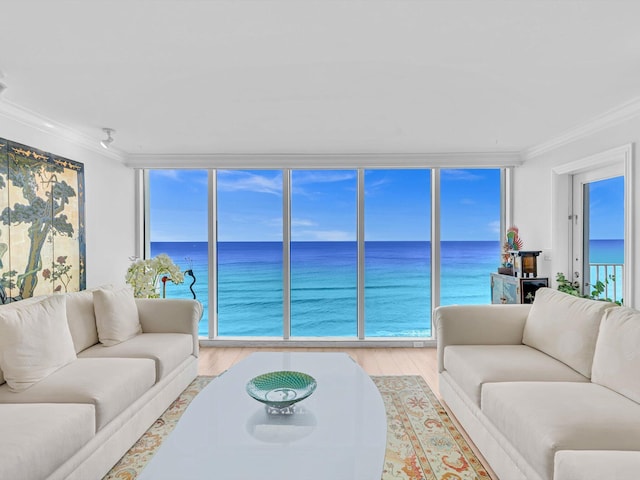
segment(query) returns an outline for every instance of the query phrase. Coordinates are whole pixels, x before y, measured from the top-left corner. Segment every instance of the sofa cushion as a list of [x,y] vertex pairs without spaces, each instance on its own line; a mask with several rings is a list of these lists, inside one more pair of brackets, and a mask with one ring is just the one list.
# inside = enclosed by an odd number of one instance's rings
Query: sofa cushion
[[43,299],[38,302],[25,305],[21,308],[0,309],[0,363],[9,389],[16,392],[25,390],[75,359],[76,355],[66,317],[65,297],[54,295]]
[[98,344],[80,353],[79,358],[112,357],[137,358],[148,358],[155,361],[157,381],[161,379],[192,355],[193,345],[193,338],[190,334],[168,333],[143,333],[131,339],[111,347]]
[[80,358],[55,372],[29,389],[19,393],[13,393],[8,390],[7,385],[0,386],[0,403],[81,403],[95,405],[96,429],[99,430],[128,407],[153,386],[155,382],[155,363],[150,359],[134,358],[130,359],[120,358]]
[[624,307],[619,307],[608,310],[600,326],[600,331],[596,345],[593,366],[592,381],[609,388],[635,401],[640,403],[640,311]]
[[550,355],[568,365],[586,377],[590,378],[594,351],[600,323],[605,310],[616,305],[612,303],[592,300],[574,296],[548,288],[541,288],[537,292],[525,325],[523,335],[523,343]]
[[563,363],[537,350],[525,345],[452,345],[445,347],[444,356],[445,369],[465,393],[479,407],[481,403],[481,388],[485,383],[496,382],[523,381],[566,381],[585,382],[589,380]]
[[482,390],[482,410],[486,417],[523,457],[527,459],[531,467],[544,479],[553,479],[554,457],[559,450],[640,450],[640,405],[605,387],[591,383],[563,382],[515,382],[485,384]]
[[116,345],[133,337],[141,333],[141,328],[138,316],[138,312],[134,297],[131,289],[127,287],[112,290],[98,289],[93,292],[94,307],[98,337],[100,342],[106,346]]
[[555,455],[554,477],[559,480],[592,480],[615,479],[632,479],[640,477],[640,451],[560,451]]
[[42,479],[47,478],[70,457],[92,439],[95,433],[95,418],[93,406],[77,404],[1,404],[0,409],[0,423],[2,430],[0,437],[0,479]]

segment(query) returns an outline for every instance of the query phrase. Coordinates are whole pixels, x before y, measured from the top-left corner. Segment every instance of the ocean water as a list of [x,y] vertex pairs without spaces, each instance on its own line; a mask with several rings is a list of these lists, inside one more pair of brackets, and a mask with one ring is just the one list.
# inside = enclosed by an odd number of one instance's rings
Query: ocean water
[[589,244],[590,252],[589,259],[591,263],[601,263],[612,264],[617,263],[622,264],[624,261],[624,240],[620,239],[599,239],[597,240],[591,240]]
[[[624,240],[591,240],[589,244],[589,260],[591,265],[590,270],[590,283],[593,284],[597,281],[605,282],[605,291],[601,298],[607,298],[619,301],[623,301],[624,271],[622,265],[624,261]],[[598,266],[593,264],[604,264],[608,266]]]
[[[322,337],[353,338],[357,336],[357,251],[355,242],[291,242],[291,338]],[[365,337],[422,337],[431,335],[430,257],[430,242],[365,242]],[[222,337],[260,336],[281,338],[283,334],[282,247],[280,242],[218,242],[218,335]],[[441,305],[458,304],[490,304],[489,273],[495,272],[500,261],[500,241],[446,241],[441,243]],[[151,242],[151,254],[167,253],[183,270],[191,268],[196,278],[193,288],[197,298],[204,305],[204,314],[200,326],[200,335],[208,336],[208,248],[206,242]],[[592,263],[622,263],[622,240],[596,240],[591,242],[590,258]],[[185,282],[179,285],[167,284],[167,297],[192,298],[190,289],[191,277],[185,277]]]

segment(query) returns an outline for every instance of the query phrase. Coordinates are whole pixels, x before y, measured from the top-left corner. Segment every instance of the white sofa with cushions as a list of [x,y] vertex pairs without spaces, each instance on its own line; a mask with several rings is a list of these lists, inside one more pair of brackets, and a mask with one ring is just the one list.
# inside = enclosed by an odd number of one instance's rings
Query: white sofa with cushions
[[439,388],[442,398],[501,480],[580,480],[640,478],[640,311],[608,303],[575,297],[547,288],[538,290],[533,305],[497,305],[445,306],[437,308],[434,317],[437,333]]
[[28,299],[0,307],[0,478],[28,480],[84,480],[101,479],[119,459],[190,383],[197,375],[198,325],[203,308],[196,300],[160,299],[135,299],[127,288],[101,288],[96,290]]

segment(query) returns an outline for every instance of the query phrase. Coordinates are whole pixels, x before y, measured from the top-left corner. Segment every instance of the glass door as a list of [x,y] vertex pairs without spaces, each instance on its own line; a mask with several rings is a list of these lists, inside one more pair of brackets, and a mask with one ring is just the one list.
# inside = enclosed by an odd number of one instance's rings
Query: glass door
[[624,233],[625,229],[624,220],[624,175],[616,168],[607,167],[575,175],[573,181],[573,212],[571,216],[573,236],[573,280],[578,282],[581,293],[590,297],[622,302],[624,287],[625,247]]

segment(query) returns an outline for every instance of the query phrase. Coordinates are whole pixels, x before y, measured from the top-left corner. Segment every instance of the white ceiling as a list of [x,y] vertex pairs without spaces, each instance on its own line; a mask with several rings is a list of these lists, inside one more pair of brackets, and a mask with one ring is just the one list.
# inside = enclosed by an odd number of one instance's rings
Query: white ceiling
[[114,147],[127,154],[300,153],[397,153],[519,151],[546,141],[640,95],[640,1],[530,1],[274,0],[247,1],[45,0],[1,0],[0,7],[0,81],[7,86],[0,102],[28,110],[100,141],[103,127],[116,128]]

